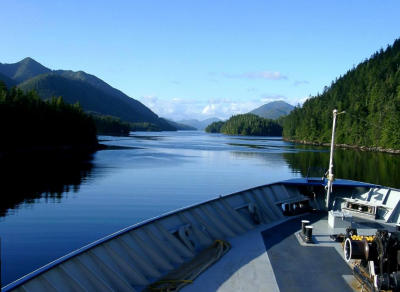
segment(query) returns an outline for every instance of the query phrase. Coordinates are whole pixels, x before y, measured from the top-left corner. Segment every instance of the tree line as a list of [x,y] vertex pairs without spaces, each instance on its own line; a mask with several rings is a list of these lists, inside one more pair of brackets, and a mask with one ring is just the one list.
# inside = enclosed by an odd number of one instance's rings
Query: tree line
[[85,114],[79,104],[72,105],[64,103],[61,97],[55,97],[47,101],[43,101],[34,91],[29,92],[25,92],[15,87],[9,90],[4,83],[0,81],[0,134],[1,138],[0,151],[14,151],[19,149],[51,147],[59,146],[86,147],[94,148],[97,144],[96,127],[94,121],[89,115]]
[[[324,88],[323,93],[310,98],[301,106],[296,107],[288,116],[282,117],[276,121],[259,117],[253,114],[233,115],[228,121],[212,123],[206,128],[206,132],[230,134],[231,135],[280,136],[292,140],[322,143],[330,142],[332,122],[332,109],[347,112],[338,119],[336,134],[336,143],[360,146],[400,149],[400,80],[400,38],[384,50],[382,49]],[[84,113],[79,104],[69,105],[60,97],[44,101],[34,92],[24,92],[17,88],[8,89],[4,83],[0,82],[0,132],[3,141],[0,145],[0,149],[28,146],[76,144],[93,145],[97,143],[96,133],[108,133],[127,134],[131,130],[161,130],[158,126],[151,123],[126,123],[115,117],[98,115],[90,116]]]
[[283,135],[286,139],[323,143],[330,142],[332,122],[332,109],[345,110],[346,114],[338,116],[336,132],[336,143],[360,146],[400,149],[400,38],[384,50],[377,52],[341,77],[335,80],[329,87],[325,87],[323,93],[310,98],[301,106],[296,107],[290,114],[283,119]]
[[91,115],[96,127],[97,133],[97,134],[112,135],[128,135],[131,130],[132,126],[131,123],[125,122],[120,119],[120,118],[107,115],[103,115],[95,113],[92,113]]
[[78,145],[88,147],[95,147],[97,144],[97,134],[127,135],[133,129],[139,128],[144,129],[148,128],[152,125],[145,125],[125,122],[116,117],[103,115],[95,113],[85,113],[78,103],[72,105],[64,102],[63,97],[54,97],[48,100],[42,100],[35,91],[26,92],[16,87],[9,89],[0,79],[0,133],[1,137],[0,152],[36,147],[43,148],[43,147],[66,146],[76,147]]
[[282,136],[282,127],[276,121],[269,119],[262,118],[256,115],[252,114],[238,114],[240,115],[235,115],[225,122],[215,122],[206,127],[205,131],[211,133],[222,133],[230,135],[237,135],[260,136]]

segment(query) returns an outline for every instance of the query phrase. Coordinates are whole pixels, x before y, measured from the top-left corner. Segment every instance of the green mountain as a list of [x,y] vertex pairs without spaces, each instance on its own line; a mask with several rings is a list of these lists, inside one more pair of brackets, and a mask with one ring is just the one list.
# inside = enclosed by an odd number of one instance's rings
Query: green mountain
[[52,72],[51,70],[45,67],[31,58],[28,57],[18,62],[11,64],[4,64],[0,63],[0,73],[7,76],[12,79],[18,84],[38,75]]
[[360,146],[389,148],[400,149],[400,38],[384,50],[382,49],[335,81],[320,94],[309,99],[300,107],[295,108],[283,121],[283,136],[288,139],[312,142],[330,142],[332,122],[332,110],[347,111],[338,117],[336,132],[336,143]]
[[0,74],[0,81],[3,81],[6,85],[9,89],[10,88],[17,85],[17,83],[12,79],[5,75],[1,73]]
[[64,77],[55,73],[48,73],[30,79],[17,86],[25,91],[35,90],[42,98],[47,99],[51,98],[53,96],[62,96],[67,103],[74,104],[79,102],[82,107],[85,111],[90,111],[121,118],[123,120],[131,122],[143,122],[147,121],[156,123],[158,119],[157,115],[156,115],[143,106],[139,107],[132,106],[130,100],[123,101],[108,93],[91,85],[84,81],[76,80]]
[[117,117],[126,122],[153,124],[157,129],[166,130],[177,130],[165,120],[159,118],[155,113],[138,101],[126,95],[122,92],[114,88],[95,76],[86,73],[82,71],[77,72],[64,70],[51,70],[47,68],[30,58],[27,58],[15,64],[0,64],[0,72],[13,80],[19,87],[25,91],[35,90],[43,99],[49,99],[54,96],[62,96],[67,103],[74,104],[78,102],[85,111]]
[[274,101],[269,103],[268,103],[261,106],[255,109],[250,112],[251,113],[264,118],[272,119],[276,119],[280,117],[288,114],[292,111],[294,107],[291,105],[283,101]]
[[271,119],[267,119],[259,117],[253,114],[240,114],[231,117],[230,119],[225,122],[215,122],[209,125],[205,130],[210,133],[221,133],[231,135],[261,136],[282,136],[282,127],[275,121]]

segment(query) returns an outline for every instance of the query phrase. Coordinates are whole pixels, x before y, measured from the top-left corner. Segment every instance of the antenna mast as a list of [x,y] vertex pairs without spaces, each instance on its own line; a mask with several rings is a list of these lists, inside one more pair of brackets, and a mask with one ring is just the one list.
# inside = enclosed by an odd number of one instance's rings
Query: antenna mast
[[336,121],[337,115],[339,115],[345,113],[345,111],[338,113],[336,108],[333,111],[333,118],[332,133],[331,144],[330,153],[330,157],[328,175],[327,195],[326,202],[326,206],[329,211],[330,197],[330,195],[332,191],[332,187],[334,179],[333,168],[334,145],[335,137],[335,133]]

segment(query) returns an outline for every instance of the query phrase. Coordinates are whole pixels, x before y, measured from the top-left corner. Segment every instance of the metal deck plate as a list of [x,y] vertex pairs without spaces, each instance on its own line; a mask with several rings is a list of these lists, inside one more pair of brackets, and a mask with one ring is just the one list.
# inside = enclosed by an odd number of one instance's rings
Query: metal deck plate
[[301,218],[294,219],[262,232],[263,240],[278,284],[280,291],[354,291],[346,282],[346,275],[352,275],[352,271],[334,247],[318,246],[304,246],[300,245],[295,235],[301,225],[301,219],[306,219],[314,222],[323,216],[320,214],[315,214]]

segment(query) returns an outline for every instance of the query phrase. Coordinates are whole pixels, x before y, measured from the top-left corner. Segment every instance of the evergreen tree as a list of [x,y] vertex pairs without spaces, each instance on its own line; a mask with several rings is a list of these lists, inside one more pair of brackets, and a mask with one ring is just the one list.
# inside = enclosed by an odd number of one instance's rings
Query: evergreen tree
[[4,152],[15,151],[19,149],[43,149],[47,147],[56,147],[60,146],[77,147],[81,147],[94,149],[97,144],[96,128],[92,118],[88,115],[84,113],[80,107],[66,104],[61,97],[53,98],[48,101],[44,101],[33,91],[25,93],[21,90],[15,87],[9,90],[0,81],[0,135],[1,139],[0,148],[0,152]]
[[336,143],[361,146],[391,148],[400,149],[400,134],[398,130],[400,126],[400,38],[390,46],[372,55],[370,59],[364,61],[333,82],[330,86],[325,88],[323,93],[308,99],[301,107],[297,107],[287,116],[283,120],[283,134],[284,138],[301,141],[325,143],[330,142],[332,121],[332,110],[336,108],[339,112],[345,110],[346,114],[339,117],[336,132]]

